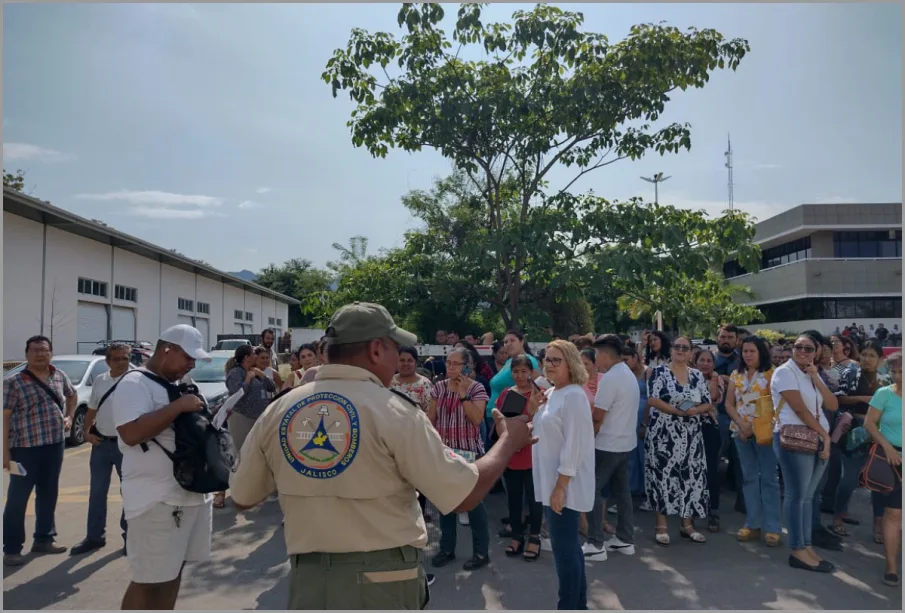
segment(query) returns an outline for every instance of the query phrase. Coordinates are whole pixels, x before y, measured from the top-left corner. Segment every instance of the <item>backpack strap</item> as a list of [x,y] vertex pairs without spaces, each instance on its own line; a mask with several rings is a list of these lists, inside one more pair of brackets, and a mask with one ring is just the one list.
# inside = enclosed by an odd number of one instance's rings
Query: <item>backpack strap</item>
[[[178,386],[149,371],[142,369],[136,369],[135,372],[139,372],[156,383],[164,387],[168,394],[170,402],[173,402],[181,396]],[[161,448],[171,461],[174,460],[174,455],[165,448],[153,437],[151,441]],[[139,444],[143,452],[146,453],[150,450],[146,441]],[[120,382],[125,375],[122,376]]]
[[21,372],[32,378],[54,402],[57,405],[61,412],[65,412],[63,404],[58,394],[36,375],[27,368]]

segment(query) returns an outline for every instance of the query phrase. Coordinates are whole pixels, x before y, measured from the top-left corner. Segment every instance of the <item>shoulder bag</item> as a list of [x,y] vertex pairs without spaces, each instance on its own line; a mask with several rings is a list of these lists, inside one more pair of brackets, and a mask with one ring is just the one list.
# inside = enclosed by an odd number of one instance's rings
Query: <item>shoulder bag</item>
[[55,391],[36,375],[27,368],[21,371],[32,378],[36,384],[40,386],[43,390],[53,401],[63,414],[65,412],[64,406],[60,397]]
[[[787,451],[810,454],[817,454],[820,443],[820,437],[818,432],[805,425],[799,425],[787,424],[780,427],[780,447]],[[819,405],[815,400],[815,419],[819,420]],[[779,412],[786,400],[781,397]],[[819,393],[814,385],[812,380],[810,385],[814,386],[815,393]],[[799,392],[801,392],[800,383],[799,385]]]
[[884,450],[876,441],[872,445],[868,454],[868,458],[859,476],[859,484],[870,491],[880,494],[888,494],[894,491],[897,483],[901,483],[901,474],[898,468],[889,464]]

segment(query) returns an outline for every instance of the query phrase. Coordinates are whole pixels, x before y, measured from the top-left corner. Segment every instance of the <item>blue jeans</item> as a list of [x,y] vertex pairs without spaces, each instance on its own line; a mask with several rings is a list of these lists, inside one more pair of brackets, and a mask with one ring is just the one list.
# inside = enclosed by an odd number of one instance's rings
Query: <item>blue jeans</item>
[[764,529],[768,533],[781,534],[781,505],[779,484],[777,470],[777,460],[771,445],[758,445],[753,437],[744,442],[735,437],[734,441],[742,472],[744,497],[746,505],[746,518],[745,527],[754,530]]
[[[473,554],[485,558],[489,556],[489,529],[487,511],[482,501],[476,508],[468,512],[469,522],[472,535]],[[446,553],[455,554],[457,539],[457,513],[452,513],[440,516],[440,524],[441,534],[439,550]]]
[[545,506],[544,510],[554,558],[554,562],[559,584],[557,610],[587,610],[587,584],[585,570],[585,563],[578,530],[580,513],[564,507],[561,514],[554,513],[550,507]]
[[816,491],[826,468],[826,462],[820,459],[818,455],[788,451],[781,449],[779,440],[780,434],[774,433],[773,449],[783,473],[784,491],[783,513],[788,531],[788,540],[791,550],[799,550],[811,546],[813,519],[813,505]]
[[21,554],[25,540],[25,517],[27,505],[33,489],[35,493],[35,531],[33,537],[34,543],[52,543],[56,535],[55,524],[55,511],[59,487],[59,480],[64,454],[64,442],[34,447],[10,448],[10,459],[20,464],[25,470],[26,476],[10,476],[8,491],[3,517],[3,554]]
[[[113,468],[122,481],[122,454],[118,448],[118,442],[113,439],[102,439],[100,443],[92,448],[90,460],[90,491],[88,508],[87,531],[87,537],[89,541],[98,542],[105,542],[107,511],[107,499]],[[120,525],[124,541],[127,528],[123,512],[120,519]]]

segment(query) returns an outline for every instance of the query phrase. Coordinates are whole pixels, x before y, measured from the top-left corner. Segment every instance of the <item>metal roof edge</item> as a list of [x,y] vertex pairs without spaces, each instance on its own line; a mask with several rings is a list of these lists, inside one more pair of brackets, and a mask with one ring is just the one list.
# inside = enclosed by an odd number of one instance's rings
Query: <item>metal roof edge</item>
[[227,280],[233,283],[262,294],[277,298],[284,302],[294,305],[301,305],[300,301],[296,299],[202,263],[201,262],[125,233],[108,226],[100,224],[65,210],[50,203],[28,195],[7,186],[3,186],[3,199],[11,198],[21,204],[46,214],[55,216],[68,223],[81,226],[156,253],[163,259],[168,259],[177,261],[194,268],[196,274],[200,272],[209,278],[218,277],[219,281]]

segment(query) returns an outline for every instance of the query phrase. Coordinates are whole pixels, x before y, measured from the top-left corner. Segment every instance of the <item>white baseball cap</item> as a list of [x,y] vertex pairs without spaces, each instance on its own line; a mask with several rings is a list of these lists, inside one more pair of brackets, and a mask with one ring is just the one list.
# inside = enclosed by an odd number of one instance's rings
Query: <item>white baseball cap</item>
[[164,331],[160,336],[159,340],[179,346],[184,352],[195,360],[210,361],[211,357],[203,348],[203,339],[201,333],[195,328],[186,324],[180,324],[171,327]]

